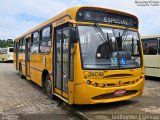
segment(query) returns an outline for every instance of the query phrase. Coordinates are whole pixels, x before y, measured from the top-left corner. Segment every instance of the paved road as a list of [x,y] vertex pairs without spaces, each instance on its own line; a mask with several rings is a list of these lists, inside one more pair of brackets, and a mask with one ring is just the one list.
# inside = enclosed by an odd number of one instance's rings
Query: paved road
[[[62,109],[61,104],[62,104],[61,100],[51,100],[49,99],[43,94],[42,89],[35,84],[33,82],[21,79],[20,78],[17,71],[13,68],[13,64],[9,63],[0,63],[0,115],[2,112],[2,115],[9,114],[7,115],[18,114],[18,119],[33,120],[42,120],[47,118],[48,119],[64,119],[64,120],[68,119],[72,120],[73,119],[77,119],[77,118],[69,114],[66,110]],[[160,114],[160,79],[156,78],[146,78],[144,92],[142,96],[129,100],[120,102],[92,105],[74,105],[70,106],[76,111],[78,111],[84,116],[85,116],[90,119],[97,120],[111,119],[113,118],[115,114]]]
[[[7,116],[8,117],[17,117],[15,116],[12,115],[16,114],[20,115],[18,117],[20,119],[31,119],[35,120],[37,117],[37,120],[56,118],[57,119],[67,119],[71,120],[76,118],[70,115],[64,110],[63,110],[61,106],[62,102],[60,100],[56,100],[54,101],[47,98],[43,93],[41,88],[32,82],[24,79],[20,79],[20,76],[19,78],[18,73],[14,68],[12,63],[0,63],[0,114],[2,114],[2,117],[0,117],[0,119],[3,119],[3,117]],[[41,114],[40,116],[39,118],[39,114]]]

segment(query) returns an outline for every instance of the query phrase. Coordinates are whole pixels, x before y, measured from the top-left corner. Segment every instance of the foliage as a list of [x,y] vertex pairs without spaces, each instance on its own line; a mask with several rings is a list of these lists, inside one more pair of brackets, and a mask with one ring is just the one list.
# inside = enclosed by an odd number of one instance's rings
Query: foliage
[[14,45],[14,43],[12,39],[2,40],[0,38],[0,48],[13,47]]

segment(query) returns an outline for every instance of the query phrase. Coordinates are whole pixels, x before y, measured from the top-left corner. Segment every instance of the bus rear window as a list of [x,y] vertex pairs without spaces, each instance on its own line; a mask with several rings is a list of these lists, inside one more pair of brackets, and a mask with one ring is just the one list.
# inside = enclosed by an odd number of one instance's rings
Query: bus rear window
[[11,48],[10,47],[9,52],[13,52],[13,48]]

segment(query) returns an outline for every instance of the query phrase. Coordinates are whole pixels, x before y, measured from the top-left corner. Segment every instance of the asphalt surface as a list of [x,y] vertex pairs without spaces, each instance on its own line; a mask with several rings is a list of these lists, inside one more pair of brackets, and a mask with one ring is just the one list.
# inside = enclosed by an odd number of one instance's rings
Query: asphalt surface
[[71,120],[78,119],[75,117],[67,111],[62,108],[63,103],[60,99],[54,100],[49,99],[46,95],[45,95],[40,87],[32,82],[25,79],[21,79],[18,75],[18,70],[17,72],[14,68],[13,63],[0,63],[0,120],[27,120],[49,120],[58,119],[56,120],[62,119],[67,120]]
[[[63,108],[63,102],[58,99],[54,100],[48,99],[46,95],[42,91],[40,87],[32,82],[25,79],[21,79],[18,75],[18,71],[15,70],[12,63],[0,63],[0,116],[0,120],[8,120],[3,118],[10,118],[9,120],[43,120],[58,119],[56,120],[62,119],[66,120],[66,119],[70,120],[86,118],[86,119],[101,120],[107,120],[120,119],[120,115],[130,115],[134,115],[135,119],[143,120],[148,119],[154,116],[143,116],[146,115],[160,115],[160,78],[155,78],[147,77],[145,81],[145,85],[143,95],[129,100],[118,102],[102,104],[90,105],[76,105],[68,106],[72,112],[76,110],[81,117],[77,118],[77,115],[72,114],[67,110]],[[160,119],[160,116],[156,116],[157,119]],[[125,116],[127,120],[127,116]]]

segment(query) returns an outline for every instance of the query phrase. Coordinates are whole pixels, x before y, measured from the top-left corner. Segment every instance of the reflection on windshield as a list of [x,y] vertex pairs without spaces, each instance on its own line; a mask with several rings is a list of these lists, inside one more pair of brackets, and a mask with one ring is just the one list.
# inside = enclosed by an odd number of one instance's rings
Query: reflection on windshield
[[[78,26],[79,33],[80,39],[81,52],[83,64],[83,67],[89,69],[114,69],[127,68],[131,68],[140,67],[141,63],[141,57],[139,40],[137,32],[131,31],[127,31],[120,29],[116,29],[104,27],[100,27],[107,39],[103,39],[102,33],[94,26]],[[126,32],[125,34],[123,33]]]

